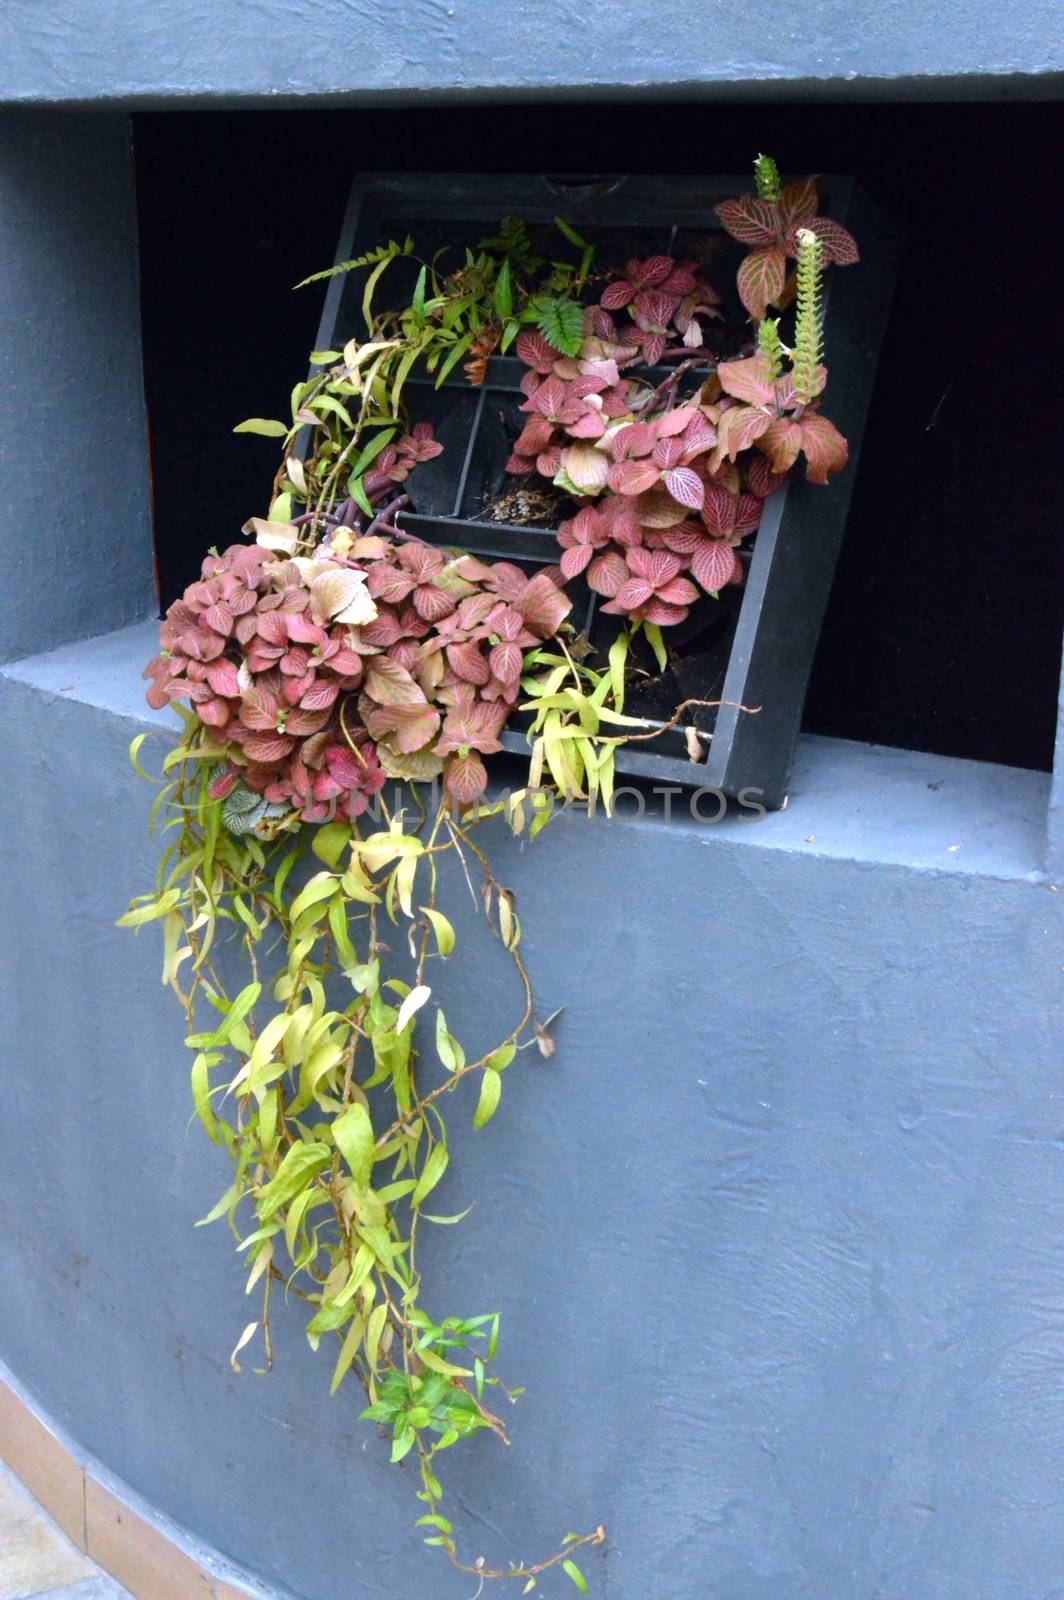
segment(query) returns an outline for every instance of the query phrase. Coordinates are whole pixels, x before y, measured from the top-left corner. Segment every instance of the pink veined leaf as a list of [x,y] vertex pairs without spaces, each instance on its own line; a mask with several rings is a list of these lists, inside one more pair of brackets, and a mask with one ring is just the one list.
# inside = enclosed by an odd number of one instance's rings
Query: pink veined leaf
[[686,605],[680,606],[668,603],[659,595],[654,595],[643,609],[644,621],[661,626],[673,626],[685,620],[689,610]]
[[689,462],[714,447],[717,442],[717,431],[706,419],[700,418],[690,426],[683,436],[681,442],[683,446],[685,460]]
[[775,389],[771,370],[765,357],[759,353],[745,359],[720,363],[717,375],[723,389],[735,398],[746,403],[761,407],[771,406],[775,399]]
[[815,412],[806,412],[799,424],[802,448],[806,454],[808,480],[816,484],[826,484],[830,476],[844,468],[848,459],[848,446],[846,440],[828,419]]
[[471,640],[447,645],[446,652],[448,662],[455,674],[465,682],[480,685],[486,684],[490,680],[491,673],[488,664],[476,643]]
[[409,671],[386,655],[379,655],[369,659],[366,669],[365,688],[370,698],[382,705],[410,704],[415,705],[426,703],[424,693]]
[[756,320],[763,318],[769,306],[782,294],[786,280],[786,254],[782,247],[774,245],[751,251],[741,264],[737,276],[737,288],[744,307]]
[[243,748],[247,756],[253,761],[265,764],[271,764],[284,759],[295,747],[295,738],[286,735],[261,733],[252,735],[243,741]]
[[365,758],[346,746],[332,745],[327,750],[326,757],[330,773],[343,789],[348,790],[361,787],[365,781],[367,766]]
[[731,235],[742,242],[756,246],[776,243],[781,230],[779,213],[776,206],[753,195],[745,195],[736,199],[725,201],[714,208],[722,224]]
[[388,653],[390,659],[396,662],[414,675],[419,660],[419,651],[417,645],[410,639],[404,639],[391,648]]
[[764,500],[781,487],[786,480],[786,474],[774,473],[766,457],[760,454],[755,454],[748,463],[746,469],[746,477],[749,488],[759,499]]
[[679,557],[668,550],[650,551],[633,550],[629,556],[629,566],[649,579],[657,589],[673,580],[681,570],[682,563]]
[[526,404],[528,409],[534,409],[549,420],[557,422],[566,418],[566,414],[569,413],[567,420],[574,420],[580,414],[565,385],[557,378],[552,376],[545,379]]
[[715,594],[732,578],[737,559],[733,549],[724,539],[707,539],[700,547],[692,559],[691,570],[694,576],[707,592]]
[[477,752],[471,751],[465,756],[456,754],[447,761],[444,774],[444,786],[462,812],[467,811],[478,802],[486,787],[487,775],[483,762]]
[[629,305],[636,292],[634,286],[628,281],[622,279],[609,284],[602,294],[599,304],[605,310],[611,311],[621,309]]
[[696,280],[694,272],[683,265],[677,265],[662,282],[661,287],[665,292],[673,296],[687,297],[695,290]]
[[508,474],[521,475],[532,472],[535,466],[535,461],[525,457],[514,451],[507,460],[505,469]]
[[743,493],[739,495],[736,521],[734,532],[738,535],[745,537],[756,531],[760,524],[762,513],[762,502],[757,496],[750,493]]
[[324,629],[315,624],[306,613],[288,613],[286,624],[288,637],[292,642],[314,645],[321,644],[326,636]]
[[284,646],[288,643],[287,620],[286,615],[276,610],[258,612],[256,621],[258,637],[267,644],[275,646]]
[[676,467],[681,463],[684,452],[683,445],[677,437],[660,439],[653,449],[652,458],[660,468],[665,469]]
[[530,398],[534,395],[542,380],[541,375],[533,370],[528,370],[522,376],[519,383],[519,387],[524,394]]
[[642,347],[642,358],[647,365],[654,366],[662,360],[666,344],[666,337],[664,333],[656,333],[651,332],[643,334]]
[[490,671],[505,685],[519,678],[524,655],[517,643],[501,642],[492,648],[489,658]]
[[230,768],[221,773],[210,782],[208,789],[208,796],[212,799],[218,800],[225,799],[235,787],[238,780],[238,774],[234,769]]
[[418,615],[428,622],[436,622],[453,612],[457,604],[457,597],[448,590],[428,584],[418,586],[414,594],[414,605]]
[[775,425],[769,415],[757,408],[740,404],[722,412],[718,428],[718,441],[715,458],[722,455],[733,461],[741,451],[747,449],[769,429],[770,424]]
[[518,357],[528,366],[539,373],[550,374],[558,354],[548,343],[542,334],[534,330],[524,330],[517,338],[515,347]]
[[209,726],[222,727],[229,721],[231,713],[229,705],[226,700],[215,697],[200,703],[197,707],[198,714],[203,722]]
[[699,590],[686,578],[678,576],[659,588],[656,596],[669,604],[686,606],[692,604],[700,598]]
[[561,623],[572,609],[572,602],[545,573],[539,573],[530,580],[516,603],[529,628],[542,639],[553,637]]
[[735,526],[737,513],[737,500],[728,490],[715,483],[710,483],[706,488],[705,501],[701,511],[703,523],[713,538],[722,538],[732,533]]
[[645,456],[652,451],[656,437],[656,429],[648,424],[640,423],[632,423],[618,429],[612,436],[610,442],[610,451],[614,461],[619,462],[630,458]]
[[674,408],[662,414],[653,425],[655,438],[662,439],[683,434],[686,430],[700,415],[697,407],[689,405]]
[[241,721],[248,728],[254,730],[275,730],[280,706],[277,697],[267,689],[253,686],[246,693],[243,698],[240,714]]
[[554,448],[538,455],[535,464],[536,470],[543,476],[552,479],[560,469],[562,464],[562,451],[558,448]]
[[856,242],[851,234],[839,224],[828,218],[822,217],[814,217],[803,225],[814,232],[820,240],[825,262],[842,266],[858,263],[859,254]]
[[671,296],[658,290],[651,290],[640,293],[633,306],[633,315],[638,326],[649,331],[663,331],[667,327],[677,303],[677,297]]
[[670,495],[680,504],[690,509],[697,510],[701,507],[705,493],[705,486],[702,480],[691,467],[681,466],[664,471],[663,480]]
[[617,463],[608,469],[608,484],[615,493],[633,496],[638,495],[652,488],[659,481],[660,473],[659,469],[652,461],[629,459]]
[[640,524],[645,528],[662,529],[677,526],[686,519],[687,510],[664,491],[656,489],[639,497],[636,509]]
[[554,432],[553,425],[544,417],[536,415],[530,418],[515,442],[514,448],[517,453],[527,456],[538,455],[549,447]]
[[569,525],[574,543],[593,545],[605,543],[606,534],[605,528],[599,513],[594,507],[583,507]]
[[222,636],[227,637],[232,633],[234,625],[234,616],[228,605],[218,602],[207,607],[203,614],[203,619],[209,627]]
[[660,535],[665,547],[682,555],[690,555],[697,549],[705,536],[703,529],[694,523],[686,522],[677,527],[665,530]]
[[415,586],[416,579],[407,572],[397,570],[383,562],[373,563],[367,578],[367,590],[374,599],[380,599],[390,604],[399,604],[411,593]]
[[815,217],[819,203],[818,184],[816,177],[807,177],[793,182],[783,188],[777,205],[782,228],[786,230],[807,224],[808,220]]
[[593,591],[607,598],[615,597],[621,586],[629,577],[629,570],[623,557],[617,552],[609,552],[596,558],[590,565],[587,572],[588,585]]
[[240,688],[237,669],[233,663],[221,657],[208,665],[206,672],[207,681],[215,694],[237,699],[240,693]]
[[560,461],[572,482],[581,490],[600,489],[605,486],[610,470],[608,457],[592,444],[580,442],[569,446],[560,453]]
[[[586,569],[594,556],[594,548],[590,545],[581,545],[577,544],[563,551],[560,564],[563,575],[567,580],[574,579]],[[497,676],[503,676],[496,671]]]
[[339,693],[339,687],[335,680],[319,679],[313,683],[302,696],[299,703],[306,710],[317,711],[325,709],[334,703]]
[[397,619],[390,613],[382,613],[372,622],[361,627],[359,634],[364,645],[385,649],[395,643],[401,635],[401,630]]
[[286,731],[300,737],[315,734],[329,721],[329,711],[310,711],[300,707],[288,713],[286,720]]
[[590,408],[574,423],[567,426],[566,430],[570,437],[577,439],[596,439],[601,437],[606,430],[606,422],[600,410]]
[[774,472],[786,474],[794,464],[802,447],[802,430],[799,424],[788,418],[780,418],[773,422],[757,441],[760,450],[765,453]]
[[615,595],[615,603],[618,610],[633,611],[645,604],[652,597],[654,590],[647,579],[639,577],[630,577],[621,586]]
[[[661,254],[650,257],[643,261],[629,263],[628,274],[644,288],[652,288],[660,285],[669,277],[676,267],[674,258]],[[637,269],[634,273],[633,268]]]
[[398,551],[398,559],[403,568],[413,576],[418,583],[423,583],[442,572],[446,562],[443,552],[431,546],[418,542],[411,542],[401,546]]
[[297,678],[286,677],[282,691],[284,699],[289,707],[297,706],[306,692],[311,688],[315,681],[314,674],[309,671]]
[[392,735],[399,753],[410,754],[422,748],[433,739],[439,728],[441,719],[438,710],[426,704],[420,705],[391,705],[367,709],[366,725],[373,737],[379,739]]

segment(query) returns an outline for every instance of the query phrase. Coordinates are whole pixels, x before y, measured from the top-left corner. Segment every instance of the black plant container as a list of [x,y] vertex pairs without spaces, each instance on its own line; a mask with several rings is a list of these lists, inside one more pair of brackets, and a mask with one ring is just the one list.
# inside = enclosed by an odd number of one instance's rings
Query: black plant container
[[[686,698],[721,700],[719,709],[699,709],[684,719],[697,729],[703,760],[693,760],[678,728],[618,751],[617,772],[665,783],[707,787],[735,799],[743,792],[772,809],[784,804],[811,666],[843,534],[896,267],[897,237],[887,218],[849,177],[821,179],[821,211],[851,229],[862,253],[860,265],[826,272],[824,302],[829,380],[825,410],[850,443],[850,464],[828,487],[808,484],[801,464],[765,505],[760,529],[741,554],[748,565],[745,583],[700,602],[681,626],[665,630],[671,668],[661,679],[649,653],[642,660],[646,676],[626,708],[658,725]],[[599,244],[599,259],[613,264],[658,252],[700,258],[717,289],[727,298],[743,251],[722,229],[712,208],[720,201],[751,190],[749,178],[661,178],[617,176],[593,180],[516,176],[394,174],[360,176],[353,183],[335,260],[351,260],[385,241],[413,235],[420,261],[440,250],[473,246],[509,215],[523,217],[551,255],[566,247],[551,225],[558,215]],[[494,504],[524,480],[505,477],[505,462],[521,423],[520,360],[493,356],[484,386],[472,387],[458,367],[437,391],[432,376],[412,373],[405,392],[413,420],[431,420],[445,449],[439,458],[418,468],[408,485],[413,505],[400,515],[400,526],[430,542],[535,567],[554,564],[560,556],[553,526],[498,519]],[[367,270],[354,270],[329,280],[317,348],[338,348],[351,336],[364,337],[360,308]],[[567,585],[575,603],[571,619],[596,645],[607,646],[619,620],[596,613],[596,597],[579,582]],[[412,294],[418,261],[401,257],[389,266],[375,303],[400,305]],[[528,751],[526,736],[516,718],[502,738],[511,750]],[[741,325],[742,308],[733,300],[731,323]],[[671,369],[643,370],[657,380]]]

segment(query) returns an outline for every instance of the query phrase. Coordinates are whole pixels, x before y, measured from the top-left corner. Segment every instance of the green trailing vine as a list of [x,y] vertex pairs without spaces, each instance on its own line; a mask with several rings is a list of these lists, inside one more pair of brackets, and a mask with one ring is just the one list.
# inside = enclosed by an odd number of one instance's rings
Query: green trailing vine
[[[303,1303],[311,1347],[332,1347],[331,1392],[357,1383],[369,1402],[360,1414],[389,1435],[392,1460],[415,1471],[424,1539],[477,1579],[511,1579],[527,1594],[555,1567],[586,1593],[577,1551],[604,1543],[604,1528],[565,1536],[549,1557],[497,1566],[462,1556],[440,1478],[441,1456],[482,1431],[508,1445],[507,1407],[521,1394],[498,1374],[500,1316],[424,1305],[420,1260],[432,1229],[462,1220],[437,1210],[437,1189],[452,1163],[448,1112],[485,1128],[525,1050],[552,1053],[551,1020],[537,1013],[514,896],[496,877],[478,831],[492,819],[534,839],[574,797],[610,813],[618,747],[681,725],[694,759],[702,753],[686,699],[664,723],[630,712],[636,639],[664,673],[669,628],[743,578],[737,551],[801,452],[818,483],[845,464],[846,443],[817,409],[824,384],[820,282],[825,265],[849,260],[850,236],[818,216],[813,180],[785,186],[764,155],[755,164],[757,193],[717,207],[723,226],[749,247],[737,281],[754,326],[731,361],[711,349],[721,298],[693,263],[660,256],[622,266],[597,262],[594,246],[559,218],[560,247],[546,257],[523,220],[510,218],[455,265],[418,259],[414,240],[392,241],[303,282],[362,269],[364,336],[312,355],[314,371],[293,389],[288,422],[252,417],[237,429],[282,441],[268,512],[245,525],[248,542],[209,552],[200,577],[166,612],[148,702],[179,711],[182,735],[163,761],[150,821],[164,842],[155,889],[134,899],[121,926],[162,925],[164,979],[183,1005],[195,1114],[232,1165],[233,1181],[203,1221],[227,1219],[258,1305],[231,1352],[234,1371],[251,1347],[271,1366],[274,1292]],[[559,566],[535,573],[424,544],[401,525],[411,478],[442,449],[429,427],[410,415],[408,381],[416,367],[442,386],[460,364],[469,383],[482,383],[493,354],[514,349],[526,367],[526,422],[508,465],[515,477],[547,479],[570,509],[558,529]],[[487,1052],[470,1059],[433,991],[438,967],[456,956],[456,931],[442,901],[455,880],[472,898],[515,971],[516,1014]],[[529,771],[517,792],[490,799],[485,764],[515,714],[525,715]],[[617,625],[600,649],[572,628],[567,584],[586,581]],[[397,261],[418,267],[408,304],[377,309],[379,287]],[[780,315],[796,296],[793,348],[783,343]],[[792,292],[784,263],[797,260]]]

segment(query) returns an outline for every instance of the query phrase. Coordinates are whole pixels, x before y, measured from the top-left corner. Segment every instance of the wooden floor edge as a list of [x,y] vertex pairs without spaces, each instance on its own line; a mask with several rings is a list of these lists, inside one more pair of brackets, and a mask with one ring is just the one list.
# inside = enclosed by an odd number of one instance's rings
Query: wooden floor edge
[[219,1558],[216,1562],[182,1530],[154,1513],[131,1489],[87,1458],[83,1460],[12,1383],[0,1365],[0,1459],[74,1543],[87,1556],[139,1600],[281,1600],[253,1580],[233,1571]]

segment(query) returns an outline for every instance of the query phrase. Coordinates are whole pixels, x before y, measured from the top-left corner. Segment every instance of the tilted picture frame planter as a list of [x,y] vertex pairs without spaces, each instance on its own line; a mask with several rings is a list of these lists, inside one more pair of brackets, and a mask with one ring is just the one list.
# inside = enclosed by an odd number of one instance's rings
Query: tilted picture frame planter
[[[669,709],[685,697],[721,700],[721,706],[692,714],[704,759],[692,760],[679,727],[617,752],[617,772],[658,782],[711,788],[734,800],[744,793],[773,810],[785,802],[811,667],[843,537],[896,269],[898,238],[888,218],[852,177],[822,177],[823,213],[856,234],[862,251],[859,269],[826,273],[823,311],[830,355],[832,418],[851,444],[849,465],[826,490],[795,473],[766,501],[760,528],[741,554],[747,567],[745,582],[699,604],[696,617],[669,633],[669,643],[702,645],[676,662],[661,704]],[[745,177],[618,177],[565,181],[543,176],[367,174],[353,180],[337,249],[337,265],[365,253],[386,238],[413,234],[423,255],[438,247],[472,244],[508,214],[545,228],[559,215],[603,245],[603,257],[623,259],[624,253],[690,253],[712,260],[729,250],[740,256],[715,215],[714,206],[748,186]],[[414,372],[408,380],[418,416],[432,415],[445,455],[415,474],[411,507],[397,515],[397,526],[431,543],[535,567],[554,563],[559,553],[554,525],[529,526],[484,516],[485,503],[505,482],[504,466],[521,392],[522,363],[514,357],[494,355],[483,384],[473,389],[458,366],[435,393],[432,375]],[[316,347],[337,348],[361,330],[359,309],[369,269],[338,274],[328,285]],[[568,587],[576,602],[572,619],[599,645],[615,636],[617,619],[600,615],[594,595],[579,580]],[[502,734],[505,748],[527,754],[527,740],[518,725]],[[676,368],[673,364],[641,371],[656,380]],[[706,378],[713,366],[703,363],[691,372],[691,382]]]

